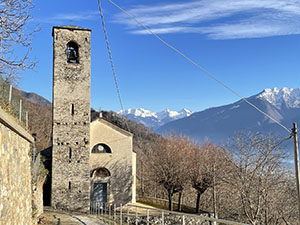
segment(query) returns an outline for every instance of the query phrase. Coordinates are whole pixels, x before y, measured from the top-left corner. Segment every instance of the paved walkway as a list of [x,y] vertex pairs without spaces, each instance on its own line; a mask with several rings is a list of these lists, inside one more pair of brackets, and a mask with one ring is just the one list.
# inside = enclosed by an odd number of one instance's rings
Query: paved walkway
[[[44,225],[104,225],[106,224],[102,222],[97,219],[95,215],[89,215],[83,214],[73,213],[57,210],[55,210],[50,207],[44,207],[44,212],[40,217],[39,225]],[[139,203],[135,203],[130,205],[133,205],[143,207],[153,208],[154,210],[154,207]],[[140,208],[138,208],[138,214],[141,215],[146,215],[146,209]],[[130,206],[130,212],[135,215],[135,207]],[[123,210],[127,213],[127,209],[127,205],[123,206]]]
[[39,224],[44,225],[103,225],[105,224],[101,222],[96,219],[96,217],[88,215],[78,214],[77,213],[71,214],[70,213],[61,211],[55,210],[49,207],[44,207],[44,212],[40,217],[40,219]]

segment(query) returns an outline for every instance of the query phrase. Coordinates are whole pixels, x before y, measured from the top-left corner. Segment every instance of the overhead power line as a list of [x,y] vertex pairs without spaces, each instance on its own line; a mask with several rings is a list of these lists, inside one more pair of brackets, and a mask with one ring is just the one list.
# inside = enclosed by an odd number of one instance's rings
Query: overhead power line
[[271,149],[273,149],[277,147],[286,141],[291,139],[293,137],[292,133],[291,135],[285,138],[277,143],[273,146],[272,147]]
[[[101,4],[100,0],[98,0],[99,11],[100,13],[102,24],[103,29],[105,37],[106,45],[108,52],[111,65],[113,75],[118,97],[122,112],[123,113],[125,113],[123,105],[121,96],[120,91],[116,74],[115,69],[113,62],[112,55],[110,48],[109,42],[108,39],[107,31],[105,25],[104,18],[101,6]],[[125,125],[126,125],[129,132],[130,132],[130,130],[126,118],[125,121]]]
[[149,32],[165,45],[173,50],[179,54],[198,68],[217,82],[222,86],[244,101],[259,112],[273,121],[288,132],[289,134],[292,131],[282,124],[277,120],[263,111],[255,105],[242,96],[237,92],[218,79],[213,75],[198,64],[190,58],[188,57],[179,50],[170,44],[168,43],[155,33],[149,28],[137,19],[132,15],[111,0],[108,1],[118,8],[124,13]]

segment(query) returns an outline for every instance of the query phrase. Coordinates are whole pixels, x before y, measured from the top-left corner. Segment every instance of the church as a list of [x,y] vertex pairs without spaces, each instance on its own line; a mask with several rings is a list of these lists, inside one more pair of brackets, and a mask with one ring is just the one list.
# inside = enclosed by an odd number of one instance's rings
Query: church
[[136,201],[136,154],[133,150],[133,134],[126,131],[103,119],[101,116],[91,122],[90,92],[91,58],[90,52],[91,30],[71,25],[72,26],[55,26],[52,31],[53,41],[53,106],[52,149],[51,190],[51,205],[53,208],[74,211],[88,212],[93,202],[104,202],[110,204],[124,204]]

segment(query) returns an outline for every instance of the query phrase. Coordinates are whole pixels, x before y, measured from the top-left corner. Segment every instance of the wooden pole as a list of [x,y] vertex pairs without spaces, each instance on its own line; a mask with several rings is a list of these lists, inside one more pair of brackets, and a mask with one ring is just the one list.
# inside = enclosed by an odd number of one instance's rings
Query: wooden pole
[[292,129],[294,141],[294,154],[295,168],[296,184],[298,200],[298,224],[300,224],[300,188],[299,190],[300,186],[299,180],[300,182],[299,175],[299,164],[298,147],[298,139],[297,128],[297,124],[295,123],[293,123],[293,129]]
[[[216,175],[215,162],[216,162],[215,160],[213,167],[213,206],[214,218],[218,219],[216,218],[218,218],[217,211],[217,203],[216,188]],[[217,225],[217,223],[215,222],[212,223],[215,225]]]

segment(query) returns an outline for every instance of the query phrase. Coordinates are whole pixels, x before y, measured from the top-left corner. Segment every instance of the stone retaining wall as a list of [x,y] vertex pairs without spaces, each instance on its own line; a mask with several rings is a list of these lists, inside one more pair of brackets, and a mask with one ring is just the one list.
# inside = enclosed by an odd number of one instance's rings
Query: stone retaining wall
[[30,144],[33,143],[33,139],[25,130],[0,108],[0,224],[11,225],[32,225],[32,199],[31,180],[30,155]]

